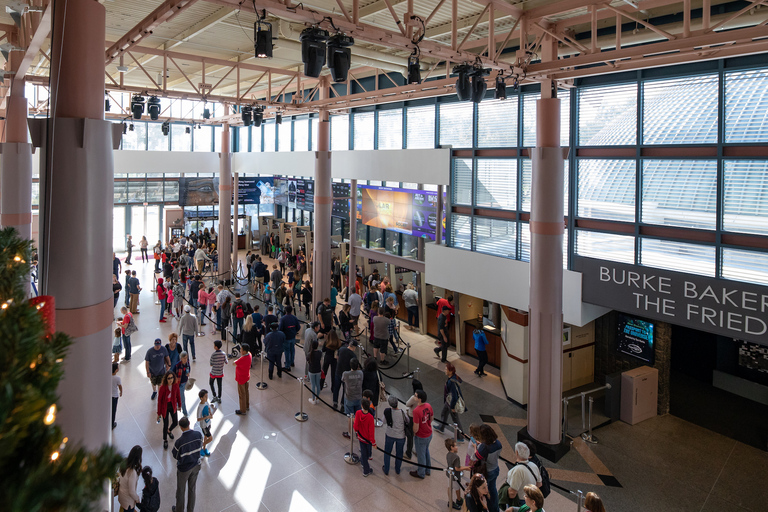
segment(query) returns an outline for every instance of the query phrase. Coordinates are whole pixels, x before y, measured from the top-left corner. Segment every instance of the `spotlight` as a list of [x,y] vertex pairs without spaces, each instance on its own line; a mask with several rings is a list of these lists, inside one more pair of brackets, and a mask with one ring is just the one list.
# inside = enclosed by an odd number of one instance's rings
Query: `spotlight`
[[469,65],[461,65],[454,68],[454,72],[458,72],[458,78],[455,87],[457,96],[460,101],[470,101],[472,97],[472,91],[470,81],[470,73],[472,69]]
[[495,99],[500,100],[505,100],[507,96],[506,93],[506,86],[505,79],[502,75],[498,75],[496,78],[495,95]]
[[145,100],[142,96],[137,94],[132,97],[131,102],[131,109],[134,119],[140,119],[144,111],[144,104]]
[[188,134],[192,133],[191,132],[191,129],[188,125],[185,129],[185,133]]
[[210,119],[211,116],[210,109],[206,107],[203,111],[202,117],[207,120]]
[[250,126],[252,123],[252,107],[248,106],[243,106],[241,109],[242,120],[245,127]]
[[123,130],[122,129],[123,134],[126,134],[128,130],[128,128],[127,124],[123,123],[122,122],[122,126]]
[[487,85],[484,78],[484,74],[481,69],[481,71],[472,76],[471,83],[471,100],[475,103],[480,103],[484,97],[485,93],[487,89]]
[[164,136],[168,136],[170,131],[170,124],[168,121],[164,121],[161,126],[162,132]]
[[151,96],[147,102],[147,110],[151,120],[158,120],[161,109],[161,104],[160,99],[156,96]]
[[419,58],[417,54],[417,50],[414,50],[414,53],[409,57],[408,68],[408,84],[421,84],[420,65]]
[[304,67],[304,75],[315,78],[319,77],[322,68],[325,63],[326,51],[326,42],[328,38],[328,31],[322,29],[318,27],[311,27],[303,30],[300,35],[302,54],[302,60]]
[[132,122],[129,126],[129,131],[133,132],[134,130],[134,125]]
[[327,64],[334,82],[346,82],[351,63],[351,51],[350,47],[354,45],[354,39],[342,33],[337,33],[330,38],[327,43],[327,49],[328,53],[327,60]]
[[260,20],[254,23],[254,35],[255,57],[258,58],[272,58],[273,54],[272,33],[272,26],[271,24],[260,19]]
[[280,113],[276,113],[275,117],[275,121],[278,125],[282,124],[282,114]]
[[263,110],[259,108],[258,108],[253,111],[253,122],[254,126],[259,127],[260,127],[263,121]]

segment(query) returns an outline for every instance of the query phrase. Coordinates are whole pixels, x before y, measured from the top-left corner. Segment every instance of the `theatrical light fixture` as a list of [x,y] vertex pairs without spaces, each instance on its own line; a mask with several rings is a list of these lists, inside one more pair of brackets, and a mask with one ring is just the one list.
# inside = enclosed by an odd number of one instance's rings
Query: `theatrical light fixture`
[[129,126],[129,131],[133,132],[134,130],[134,125],[132,122]]
[[211,116],[210,109],[206,107],[203,110],[202,118],[207,120],[210,119]]
[[420,64],[418,54],[418,48],[414,50],[414,51],[409,58],[408,65],[408,84],[412,85],[421,83]]
[[123,134],[127,134],[128,128],[127,124],[123,123],[122,124],[122,130]]
[[275,116],[275,121],[277,125],[282,124],[282,114],[278,112]]
[[147,102],[147,110],[151,120],[158,120],[161,109],[161,104],[160,99],[156,96],[151,96]]
[[164,121],[161,126],[162,132],[164,136],[168,136],[170,131],[170,124],[168,121]]
[[272,58],[273,54],[273,48],[272,25],[261,18],[256,22],[254,24],[254,36],[255,58]]
[[470,101],[472,97],[472,90],[470,82],[470,74],[473,69],[470,65],[463,64],[455,67],[454,69],[454,73],[458,73],[458,77],[455,86],[457,97],[459,101]]
[[188,125],[185,129],[185,133],[188,134],[192,133],[191,132],[191,129]]
[[326,53],[326,42],[329,36],[329,32],[318,27],[310,27],[303,30],[300,35],[302,59],[304,67],[304,74],[309,77],[318,78],[325,63]]
[[253,122],[254,126],[259,127],[260,127],[263,121],[263,110],[260,108],[255,108],[253,112]]
[[144,111],[144,106],[145,100],[143,96],[137,94],[132,97],[131,102],[131,109],[134,119],[140,119]]
[[351,48],[354,44],[354,38],[341,33],[337,33],[329,38],[327,44],[327,66],[334,82],[346,82],[351,63]]
[[495,99],[499,100],[503,100],[507,98],[506,91],[506,86],[505,79],[502,75],[498,75],[496,78],[495,95]]
[[110,103],[108,95],[107,96],[105,92],[106,97],[105,100],[105,112],[109,112],[111,109],[111,103]]
[[472,76],[471,81],[471,90],[472,88],[471,98],[474,103],[480,103],[484,97],[487,89],[487,85],[484,78],[484,71],[481,69]]
[[253,110],[251,106],[245,106],[241,107],[241,111],[242,119],[244,126],[250,126],[252,123],[252,114]]

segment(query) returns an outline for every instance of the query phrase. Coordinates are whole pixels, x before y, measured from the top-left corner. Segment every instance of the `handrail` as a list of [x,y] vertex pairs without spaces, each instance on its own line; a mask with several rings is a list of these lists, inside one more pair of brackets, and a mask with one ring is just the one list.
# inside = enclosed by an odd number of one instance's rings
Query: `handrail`
[[611,389],[611,384],[606,384],[606,385],[598,387],[588,391],[583,391],[579,393],[563,398],[563,400],[571,400],[571,399],[579,397],[588,395],[604,389]]
[[[608,383],[602,386],[587,391],[583,391],[579,393],[566,397],[562,398],[563,406],[562,435],[562,439],[565,440],[568,435],[568,405],[570,400],[581,396],[581,401],[582,431],[586,430],[585,404],[587,395],[606,389],[610,389],[613,387]],[[591,407],[590,409],[590,425],[591,423]],[[592,399],[590,396],[590,402]],[[592,437],[590,433],[590,439]]]

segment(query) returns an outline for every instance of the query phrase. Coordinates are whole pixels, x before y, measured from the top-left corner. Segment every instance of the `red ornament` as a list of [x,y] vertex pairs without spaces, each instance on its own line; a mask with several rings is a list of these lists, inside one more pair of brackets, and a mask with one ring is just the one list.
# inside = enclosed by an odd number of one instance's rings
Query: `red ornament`
[[45,322],[46,330],[46,334],[50,336],[55,332],[55,298],[52,296],[39,296],[29,299],[29,304],[34,307],[36,307],[39,313]]

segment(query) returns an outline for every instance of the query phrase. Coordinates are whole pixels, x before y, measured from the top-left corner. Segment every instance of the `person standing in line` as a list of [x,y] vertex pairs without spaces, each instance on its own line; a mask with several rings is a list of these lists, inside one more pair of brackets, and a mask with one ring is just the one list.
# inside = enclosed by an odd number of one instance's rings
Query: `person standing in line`
[[[291,367],[295,366],[295,356],[296,336],[300,328],[300,324],[297,318],[292,313],[293,310],[291,306],[286,306],[285,315],[279,320],[279,328],[285,335],[284,348],[285,359],[284,363],[285,365],[284,370],[289,372]],[[309,348],[305,346],[305,353]]]
[[320,382],[320,389],[325,388],[325,375],[330,379],[332,389],[336,372],[336,366],[337,362],[336,357],[336,352],[341,346],[341,342],[335,330],[332,330],[329,334],[322,347],[323,357],[323,363]]
[[343,394],[342,397],[341,408],[338,407],[338,399],[342,384],[342,374],[351,370],[351,361],[357,357],[353,349],[356,345],[354,341],[349,345],[341,346],[338,351],[338,355],[332,388],[333,398],[333,406],[335,410],[337,407],[340,411],[344,411],[344,405]]
[[248,314],[245,319],[242,334],[242,342],[250,346],[252,350],[252,357],[256,357],[261,353],[262,349],[258,329],[254,323],[252,314]]
[[125,271],[125,283],[124,288],[125,292],[124,295],[125,303],[126,308],[130,306],[130,290],[129,292],[130,286],[131,272],[128,268]]
[[145,466],[142,471],[141,475],[144,481],[144,488],[142,492],[142,496],[141,503],[137,506],[141,512],[158,512],[160,505],[159,481],[154,477],[151,467]]
[[175,311],[176,317],[180,318],[182,315],[183,305],[184,289],[184,285],[180,283],[177,279],[173,279],[173,308]]
[[216,330],[222,330],[222,319],[223,305],[227,297],[233,297],[231,293],[223,284],[219,284],[217,288],[218,291],[216,296],[215,307],[217,317]]
[[151,398],[153,401],[157,396],[157,386],[162,385],[166,372],[170,371],[170,359],[167,350],[162,346],[162,342],[160,338],[156,338],[153,347],[147,350],[145,357],[145,366],[147,377],[149,378],[153,391]]
[[221,312],[220,335],[221,339],[223,342],[227,341],[227,329],[230,323],[231,319],[231,297],[227,296],[224,300],[223,304],[220,307]]
[[307,360],[306,366],[312,390],[312,396],[308,400],[311,404],[315,405],[318,403],[319,395],[321,389],[320,385],[322,366],[322,353],[319,349],[319,344],[316,338],[311,341],[310,350]]
[[122,395],[123,389],[122,391],[121,378],[117,374],[119,371],[119,363],[113,361],[112,366],[112,430],[117,426],[115,419],[118,402],[119,399]]
[[188,416],[185,400],[186,385],[188,381],[191,369],[188,359],[188,354],[182,350],[179,361],[171,368],[176,377],[179,387],[181,403],[181,407],[184,417]]
[[[211,393],[213,394],[212,403],[218,402],[221,405],[223,371],[224,365],[228,363],[227,355],[221,350],[222,344],[221,340],[214,340],[214,347],[215,349],[210,358],[210,363],[211,369],[209,377],[209,384],[211,388]],[[218,382],[218,396],[216,393],[214,384]]]
[[388,398],[388,403],[390,407],[384,410],[384,416],[386,425],[385,438],[385,448],[384,463],[382,469],[385,475],[389,475],[390,463],[390,457],[393,447],[395,448],[395,473],[399,475],[401,468],[403,454],[403,450],[406,440],[406,429],[410,422],[406,412],[398,408],[398,399],[394,396],[390,395]]
[[[343,373],[341,379],[345,389],[344,398],[344,410],[345,414],[350,415],[356,414],[360,410],[362,395],[363,373],[360,369],[360,365],[357,359],[353,358],[350,362],[350,370]],[[351,437],[347,431],[342,434],[346,438]]]
[[112,345],[113,363],[118,363],[120,355],[122,351],[122,332],[119,327],[115,329],[114,334]]
[[419,318],[418,295],[412,283],[408,283],[406,289],[402,295],[405,307],[408,315],[407,318],[409,330],[416,330],[418,327]]
[[461,380],[456,373],[455,366],[450,362],[445,365],[445,373],[447,377],[444,387],[444,393],[443,408],[441,414],[441,424],[435,424],[434,429],[443,434],[447,420],[450,412],[452,420],[459,432],[457,439],[458,443],[464,443],[463,430],[459,415],[456,411],[456,405],[460,397],[462,397],[460,386]]
[[529,460],[530,452],[527,446],[521,442],[517,442],[514,447],[516,456],[515,463],[509,471],[507,475],[506,481],[509,485],[508,494],[509,501],[512,506],[523,506],[524,488],[529,485],[539,487],[543,484],[540,472],[536,464]]
[[526,485],[523,490],[524,492],[523,496],[524,504],[514,510],[518,512],[544,512],[543,506],[544,504],[544,497],[542,492],[536,485]]
[[342,308],[338,315],[339,327],[344,337],[347,342],[350,340],[350,336],[352,328],[352,324],[349,312],[351,308],[349,304],[344,304]]
[[178,335],[175,333],[171,333],[169,336],[169,343],[164,346],[168,352],[170,360],[170,368],[174,368],[179,361],[180,361],[180,357],[183,351],[180,344],[178,342]]
[[204,248],[200,247],[195,250],[194,257],[198,273],[202,274],[204,269],[205,261],[211,261],[210,257],[206,254]]
[[195,336],[198,330],[197,320],[195,316],[192,315],[190,305],[184,305],[184,313],[180,319],[178,328],[179,332],[182,336],[182,339],[184,351],[189,352],[190,348],[193,359],[193,361],[196,360],[195,353]]
[[427,394],[422,390],[417,390],[415,394],[417,404],[413,412],[414,424],[414,439],[417,461],[420,466],[415,470],[410,472],[411,476],[422,479],[431,474],[431,470],[421,466],[431,466],[431,459],[429,447],[432,437],[432,421],[434,414],[431,406],[427,401]]
[[[168,446],[167,438],[174,439],[172,431],[178,424],[178,415],[177,413],[181,406],[180,402],[181,400],[178,380],[173,372],[169,371],[163,378],[163,382],[158,391],[157,412],[157,420],[159,424],[161,417],[163,422],[163,446],[166,450]],[[169,416],[171,421],[169,426]]]
[[164,286],[166,290],[166,306],[167,314],[172,318],[174,318],[173,306],[174,298],[173,291],[173,287],[170,279],[166,279]]
[[488,483],[485,477],[481,473],[476,473],[471,478],[465,497],[465,502],[468,512],[494,512],[498,511],[498,504],[493,502]]
[[372,323],[373,328],[372,330],[373,336],[374,358],[378,361],[384,361],[386,357],[388,346],[389,331],[390,319],[385,316],[385,308],[379,308],[376,316],[373,316]]
[[250,352],[250,347],[246,344],[241,344],[242,355],[234,362],[236,369],[236,379],[238,391],[239,403],[240,408],[234,412],[239,415],[245,415],[249,409],[249,384],[252,359]]
[[496,481],[500,472],[498,463],[502,447],[501,442],[498,440],[496,432],[488,425],[484,423],[478,427],[478,439],[479,443],[475,455],[475,460],[485,462],[491,506],[499,503],[498,489],[496,485]]
[[372,449],[376,447],[375,434],[375,427],[373,415],[368,412],[372,402],[363,397],[360,402],[360,406],[355,413],[353,427],[358,439],[360,448],[360,461],[363,471],[363,476],[367,477],[373,473],[373,469],[369,466],[369,460],[372,455]]
[[163,284],[164,281],[163,278],[158,278],[156,291],[157,293],[157,297],[160,302],[161,309],[159,323],[166,323],[165,317],[165,313],[167,301],[167,295],[165,287]]
[[113,252],[113,273],[119,281],[120,275],[122,272],[122,264],[118,257],[117,257],[115,252]]
[[148,242],[146,238],[146,236],[142,236],[142,238],[139,244],[140,245],[140,249],[142,260],[142,262],[147,263],[145,262],[149,261],[148,254]]
[[479,362],[477,367],[474,372],[477,376],[485,376],[484,367],[488,363],[487,347],[489,343],[485,334],[481,329],[476,329],[473,334],[474,343],[474,347],[477,354]]
[[[190,428],[189,418],[183,418],[178,422],[183,434],[175,442],[172,454],[177,461],[177,478],[176,505],[172,506],[172,512],[194,512],[196,497],[196,484],[201,465],[201,452],[203,444],[203,434]],[[185,497],[186,499],[186,510],[185,507]]]
[[309,320],[311,312],[312,296],[312,288],[311,284],[309,280],[306,281],[304,281],[304,286],[302,290],[302,301],[304,305],[305,309],[305,315]]
[[132,235],[128,234],[127,237],[126,247],[127,249],[127,256],[124,262],[128,265],[132,265],[131,260],[133,243],[132,240]]
[[406,406],[409,418],[409,428],[406,428],[406,436],[407,440],[405,456],[406,459],[411,459],[413,453],[414,437],[414,428],[413,411],[418,404],[418,399],[415,392],[424,388],[423,387],[419,379],[413,379],[412,384],[413,394],[406,402]]
[[363,302],[362,298],[356,290],[349,297],[347,302],[350,307],[349,315],[350,315],[351,325],[356,332],[358,328],[358,321],[360,316],[361,308]]
[[448,323],[447,317],[451,309],[444,305],[438,319],[438,340],[437,342],[439,346],[434,349],[436,356],[439,357],[442,363],[447,363],[447,354],[449,342],[447,327]]
[[126,512],[134,512],[141,499],[137,492],[137,488],[139,476],[142,470],[142,457],[143,451],[140,445],[136,445],[130,451],[128,456],[125,460],[119,473],[119,488],[117,496],[120,507]]
[[231,308],[231,316],[233,327],[233,336],[236,344],[238,341],[238,330],[242,330],[243,325],[246,314],[246,307],[244,302],[241,298],[241,294],[237,291],[235,294],[235,299],[232,303]]
[[454,301],[453,295],[449,295],[448,297],[439,299],[436,304],[437,310],[437,318],[441,314],[442,308],[447,307],[449,308],[449,312],[447,315],[447,324],[450,323],[455,314]]
[[159,273],[160,269],[162,249],[160,239],[157,243],[153,248],[153,255],[155,262],[155,273]]
[[[584,506],[587,512],[606,512],[606,510],[600,496],[593,492],[588,492],[585,497]],[[543,494],[542,499],[543,501]]]
[[282,364],[281,359],[284,351],[283,347],[285,342],[285,334],[278,330],[279,326],[275,317],[273,321],[269,317],[273,315],[268,315],[265,318],[265,323],[270,332],[264,337],[264,350],[269,363],[268,370],[268,378],[272,380],[275,366],[277,366],[277,377],[282,378]]
[[123,287],[122,286],[119,282],[117,275],[113,274],[113,289],[114,299],[113,308],[117,306],[116,305],[119,299],[119,294]]
[[201,427],[201,431],[203,434],[203,444],[201,452],[201,456],[210,456],[210,451],[208,451],[206,447],[212,440],[212,436],[210,430],[212,416],[216,411],[216,407],[212,404],[208,404],[208,394],[207,390],[203,389],[198,394],[200,401],[197,412],[197,421]]
[[139,313],[138,308],[139,298],[139,294],[141,290],[140,282],[136,276],[136,271],[131,271],[131,277],[128,281],[128,290],[130,294],[130,307],[131,313],[135,314]]
[[456,510],[462,510],[463,501],[459,487],[461,486],[461,472],[471,468],[468,466],[461,466],[460,457],[458,454],[458,446],[456,442],[452,437],[445,440],[445,446],[447,450],[446,459],[446,464],[447,468],[453,468],[452,477],[458,485],[456,491],[456,500],[451,503],[452,508]]
[[122,340],[125,352],[124,361],[130,361],[131,357],[131,334],[126,334],[126,329],[131,322],[133,318],[132,314],[128,310],[126,306],[121,307],[121,312],[123,315],[122,321],[118,321],[117,323],[120,327],[121,330]]

